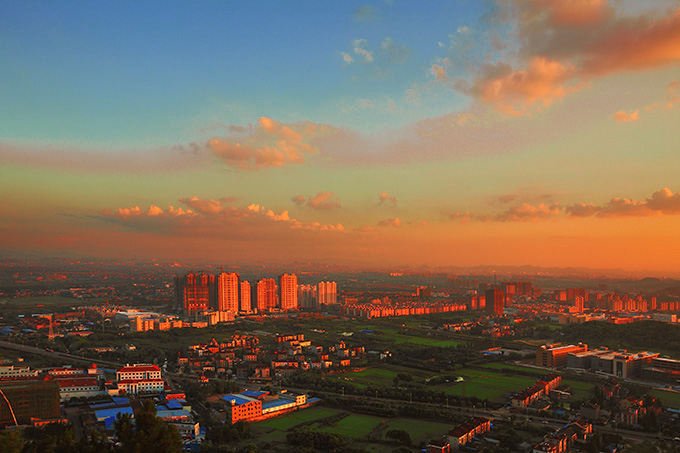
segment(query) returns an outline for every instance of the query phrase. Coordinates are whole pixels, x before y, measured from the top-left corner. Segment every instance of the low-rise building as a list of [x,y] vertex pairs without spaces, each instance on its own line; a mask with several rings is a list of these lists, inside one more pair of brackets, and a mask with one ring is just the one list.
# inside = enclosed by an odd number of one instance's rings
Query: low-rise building
[[475,417],[468,420],[464,423],[454,428],[446,434],[449,444],[455,447],[463,446],[475,437],[490,430],[490,420],[483,417]]

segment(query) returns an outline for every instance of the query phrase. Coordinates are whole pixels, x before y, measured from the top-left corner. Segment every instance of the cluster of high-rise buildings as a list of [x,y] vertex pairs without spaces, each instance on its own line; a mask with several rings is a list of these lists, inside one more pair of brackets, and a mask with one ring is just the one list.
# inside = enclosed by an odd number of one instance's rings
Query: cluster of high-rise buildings
[[317,308],[321,305],[337,304],[337,282],[321,282],[316,285],[299,285],[297,275],[285,273],[277,278],[263,278],[253,284],[240,278],[239,273],[229,272],[222,272],[217,275],[201,273],[192,273],[175,277],[175,298],[177,306],[189,313],[200,313],[208,311],[229,312],[236,314],[240,313],[244,314]]

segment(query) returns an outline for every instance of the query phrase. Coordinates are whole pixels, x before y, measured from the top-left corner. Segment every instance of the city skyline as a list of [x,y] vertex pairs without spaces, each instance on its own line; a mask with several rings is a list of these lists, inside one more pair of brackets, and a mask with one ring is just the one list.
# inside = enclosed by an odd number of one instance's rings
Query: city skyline
[[1,254],[42,253],[128,258],[228,260],[240,263],[305,261],[363,265],[583,267],[678,273],[680,269],[680,187],[678,183],[680,136],[673,129],[680,119],[680,9],[674,1],[461,0],[428,5],[383,1],[321,5],[306,2],[229,4],[122,2],[112,5],[21,3],[0,5],[0,40],[9,43],[0,53],[7,78],[0,91],[5,108],[0,114],[0,188],[7,199],[0,221]]

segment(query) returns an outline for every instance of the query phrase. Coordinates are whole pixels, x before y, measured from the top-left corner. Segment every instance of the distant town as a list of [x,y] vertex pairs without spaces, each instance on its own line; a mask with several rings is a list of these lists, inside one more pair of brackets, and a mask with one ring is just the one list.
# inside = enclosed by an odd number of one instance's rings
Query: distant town
[[619,451],[680,447],[680,325],[680,282],[668,279],[615,279],[582,275],[567,276],[494,274],[484,275],[378,270],[280,268],[207,266],[197,269],[173,263],[2,261],[0,269],[0,392],[0,422],[7,433],[31,426],[23,435],[31,445],[53,425],[82,445],[104,438],[102,450],[118,448],[124,421],[150,411],[177,435],[182,449],[191,451],[290,451],[310,445],[318,451],[524,451],[528,452]]

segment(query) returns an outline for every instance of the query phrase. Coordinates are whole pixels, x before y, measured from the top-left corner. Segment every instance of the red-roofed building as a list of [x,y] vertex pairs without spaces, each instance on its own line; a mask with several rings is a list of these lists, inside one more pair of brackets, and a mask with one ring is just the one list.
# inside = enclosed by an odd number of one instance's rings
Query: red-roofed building
[[55,379],[60,388],[60,397],[61,401],[66,401],[71,398],[78,397],[84,398],[101,395],[105,395],[106,391],[102,390],[97,379],[92,377],[74,378],[68,377],[70,378]]
[[129,379],[118,381],[118,388],[119,392],[130,394],[147,393],[159,393],[163,392],[165,388],[165,384],[164,380],[159,378],[160,379]]
[[161,372],[158,366],[154,365],[137,364],[131,366],[129,365],[117,370],[116,375],[118,381],[131,380],[136,380],[161,379]]
[[444,439],[439,440],[432,440],[428,443],[427,448],[427,453],[450,453],[450,443]]
[[448,442],[455,447],[464,445],[475,437],[490,430],[490,420],[482,417],[476,417],[471,419],[470,419],[461,425],[453,429],[447,433]]

